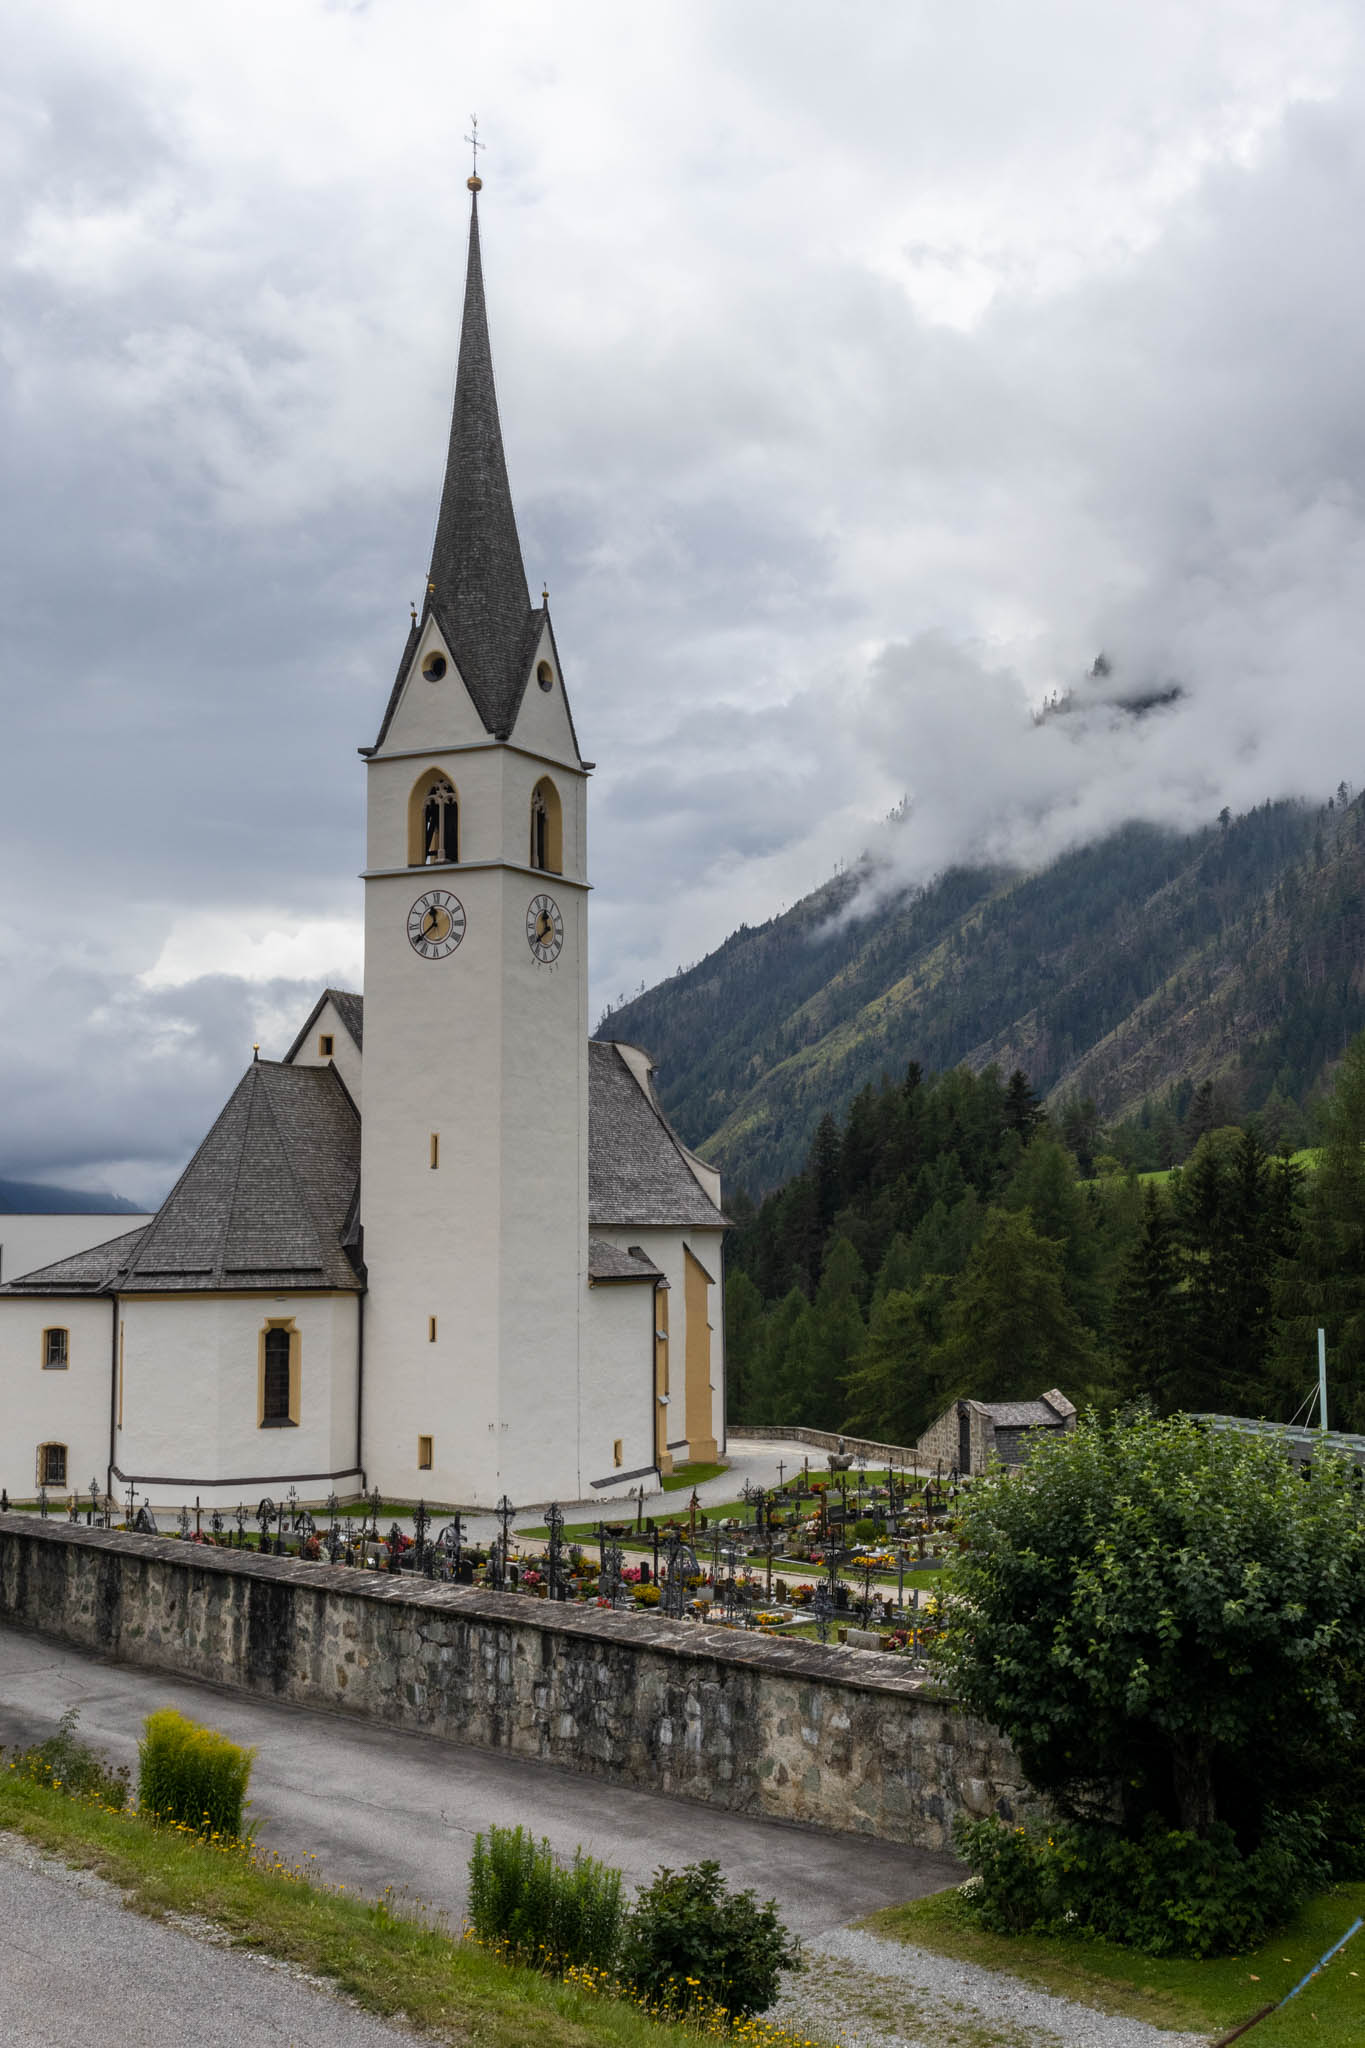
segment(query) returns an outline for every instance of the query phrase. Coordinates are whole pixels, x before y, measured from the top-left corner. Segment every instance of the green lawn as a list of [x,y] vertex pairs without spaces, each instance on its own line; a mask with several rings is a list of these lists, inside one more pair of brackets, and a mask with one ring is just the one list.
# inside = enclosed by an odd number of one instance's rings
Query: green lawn
[[[1290,1990],[1365,1908],[1365,1885],[1353,1885],[1323,1895],[1302,1910],[1281,1934],[1249,1956],[1203,1962],[1152,1959],[1107,1943],[996,1936],[979,1929],[954,1889],[877,1913],[863,1924],[875,1933],[1018,1976],[1046,1990],[1108,2012],[1140,2017],[1159,2027],[1215,2034],[1227,2031]],[[1266,2019],[1247,2036],[1248,2048],[1358,2048],[1365,2039],[1365,1932],[1363,1928],[1334,1962],[1283,2011]]]
[[[173,1913],[197,1915],[227,1931],[233,1945],[283,1958],[329,1980],[371,2012],[413,2023],[439,2041],[495,2048],[618,2048],[695,2048],[698,2032],[655,2023],[623,2000],[571,1987],[527,1969],[509,1967],[447,1932],[437,1916],[411,1901],[366,1902],[292,1869],[249,1861],[240,1851],[214,1848],[137,1819],[79,1802],[11,1771],[0,1771],[0,1827],[16,1831],[70,1865],[95,1871],[122,1889],[127,1905],[155,1919]],[[771,2048],[798,2048],[792,2037],[769,2030]]]
[[675,1468],[673,1472],[662,1479],[662,1490],[671,1491],[698,1486],[716,1478],[728,1469],[728,1462],[705,1463],[698,1462],[684,1464]]

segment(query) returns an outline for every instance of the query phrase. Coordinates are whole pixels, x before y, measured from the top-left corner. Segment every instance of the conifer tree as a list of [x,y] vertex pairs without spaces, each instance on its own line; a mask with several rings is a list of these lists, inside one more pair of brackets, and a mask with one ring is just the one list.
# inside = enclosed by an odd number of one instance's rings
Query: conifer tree
[[945,1340],[934,1360],[945,1387],[984,1400],[1034,1398],[1042,1387],[1067,1384],[1079,1390],[1088,1387],[1097,1365],[1093,1342],[1065,1297],[1061,1247],[1036,1233],[1027,1214],[992,1208],[955,1290],[945,1318]]
[[1175,1407],[1183,1355],[1184,1301],[1178,1241],[1169,1203],[1154,1184],[1144,1189],[1142,1231],[1121,1266],[1116,1289],[1113,1320],[1113,1344],[1118,1366],[1118,1391],[1124,1399],[1143,1401],[1160,1415]]
[[1365,1038],[1363,1034],[1351,1042],[1339,1068],[1334,1090],[1322,1112],[1322,1146],[1316,1171],[1307,1180],[1303,1202],[1304,1222],[1296,1259],[1283,1272],[1278,1304],[1284,1317],[1276,1341],[1276,1376],[1286,1414],[1297,1408],[1315,1373],[1317,1327],[1325,1328],[1329,1361],[1329,1424],[1348,1431],[1365,1433]]

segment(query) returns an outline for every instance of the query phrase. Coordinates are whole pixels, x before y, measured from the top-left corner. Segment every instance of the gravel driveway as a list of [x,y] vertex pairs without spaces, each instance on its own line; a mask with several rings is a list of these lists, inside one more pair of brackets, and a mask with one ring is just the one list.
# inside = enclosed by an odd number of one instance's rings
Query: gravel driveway
[[768,2016],[799,2032],[808,2029],[847,2048],[1061,2048],[1204,2048],[1207,2036],[1167,2031],[1138,2020],[1107,2015],[976,1966],[852,1928],[829,1931],[807,1942],[808,1971],[788,1981],[788,1989]]

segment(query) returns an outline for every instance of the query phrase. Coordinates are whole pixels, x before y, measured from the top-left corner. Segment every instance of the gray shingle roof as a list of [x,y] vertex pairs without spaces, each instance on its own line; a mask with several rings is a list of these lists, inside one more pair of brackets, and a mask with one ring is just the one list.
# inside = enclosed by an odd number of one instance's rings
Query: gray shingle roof
[[981,1404],[993,1424],[999,1427],[1060,1426],[1063,1418],[1043,1400],[989,1402]]
[[0,1293],[14,1293],[56,1291],[73,1292],[100,1291],[134,1255],[149,1226],[145,1226],[20,1276],[0,1289]]
[[662,1277],[660,1269],[640,1250],[623,1249],[599,1238],[589,1238],[589,1275],[594,1282],[639,1281],[654,1281]]
[[[495,737],[508,738],[519,709],[545,612],[531,607],[506,468],[487,325],[476,196],[472,207],[463,319],[446,470],[421,620],[434,615],[485,728]],[[375,746],[383,743],[416,647],[416,632],[410,635]]]
[[690,1227],[723,1227],[725,1219],[701,1187],[684,1158],[680,1144],[652,1095],[641,1086],[614,1042],[589,1041],[589,1179],[590,1219],[597,1224]]
[[159,1292],[308,1288],[358,1290],[362,1284],[341,1243],[351,1217],[359,1170],[361,1122],[334,1069],[254,1062],[150,1226],[12,1283],[6,1293],[55,1292],[78,1286]]

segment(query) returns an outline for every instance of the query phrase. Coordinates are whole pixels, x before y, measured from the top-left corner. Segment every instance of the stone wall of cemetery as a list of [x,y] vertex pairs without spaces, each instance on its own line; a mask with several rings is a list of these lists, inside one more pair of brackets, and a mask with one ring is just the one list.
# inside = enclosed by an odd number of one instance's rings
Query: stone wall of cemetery
[[959,1711],[894,1656],[701,1626],[660,1617],[546,1603],[524,1596],[14,1515],[0,1516],[0,1621],[43,1632],[119,1661],[375,1720],[745,1812],[931,1848],[949,1848],[955,1812],[1015,1814],[1028,1800],[1016,1759],[1001,1735]]

